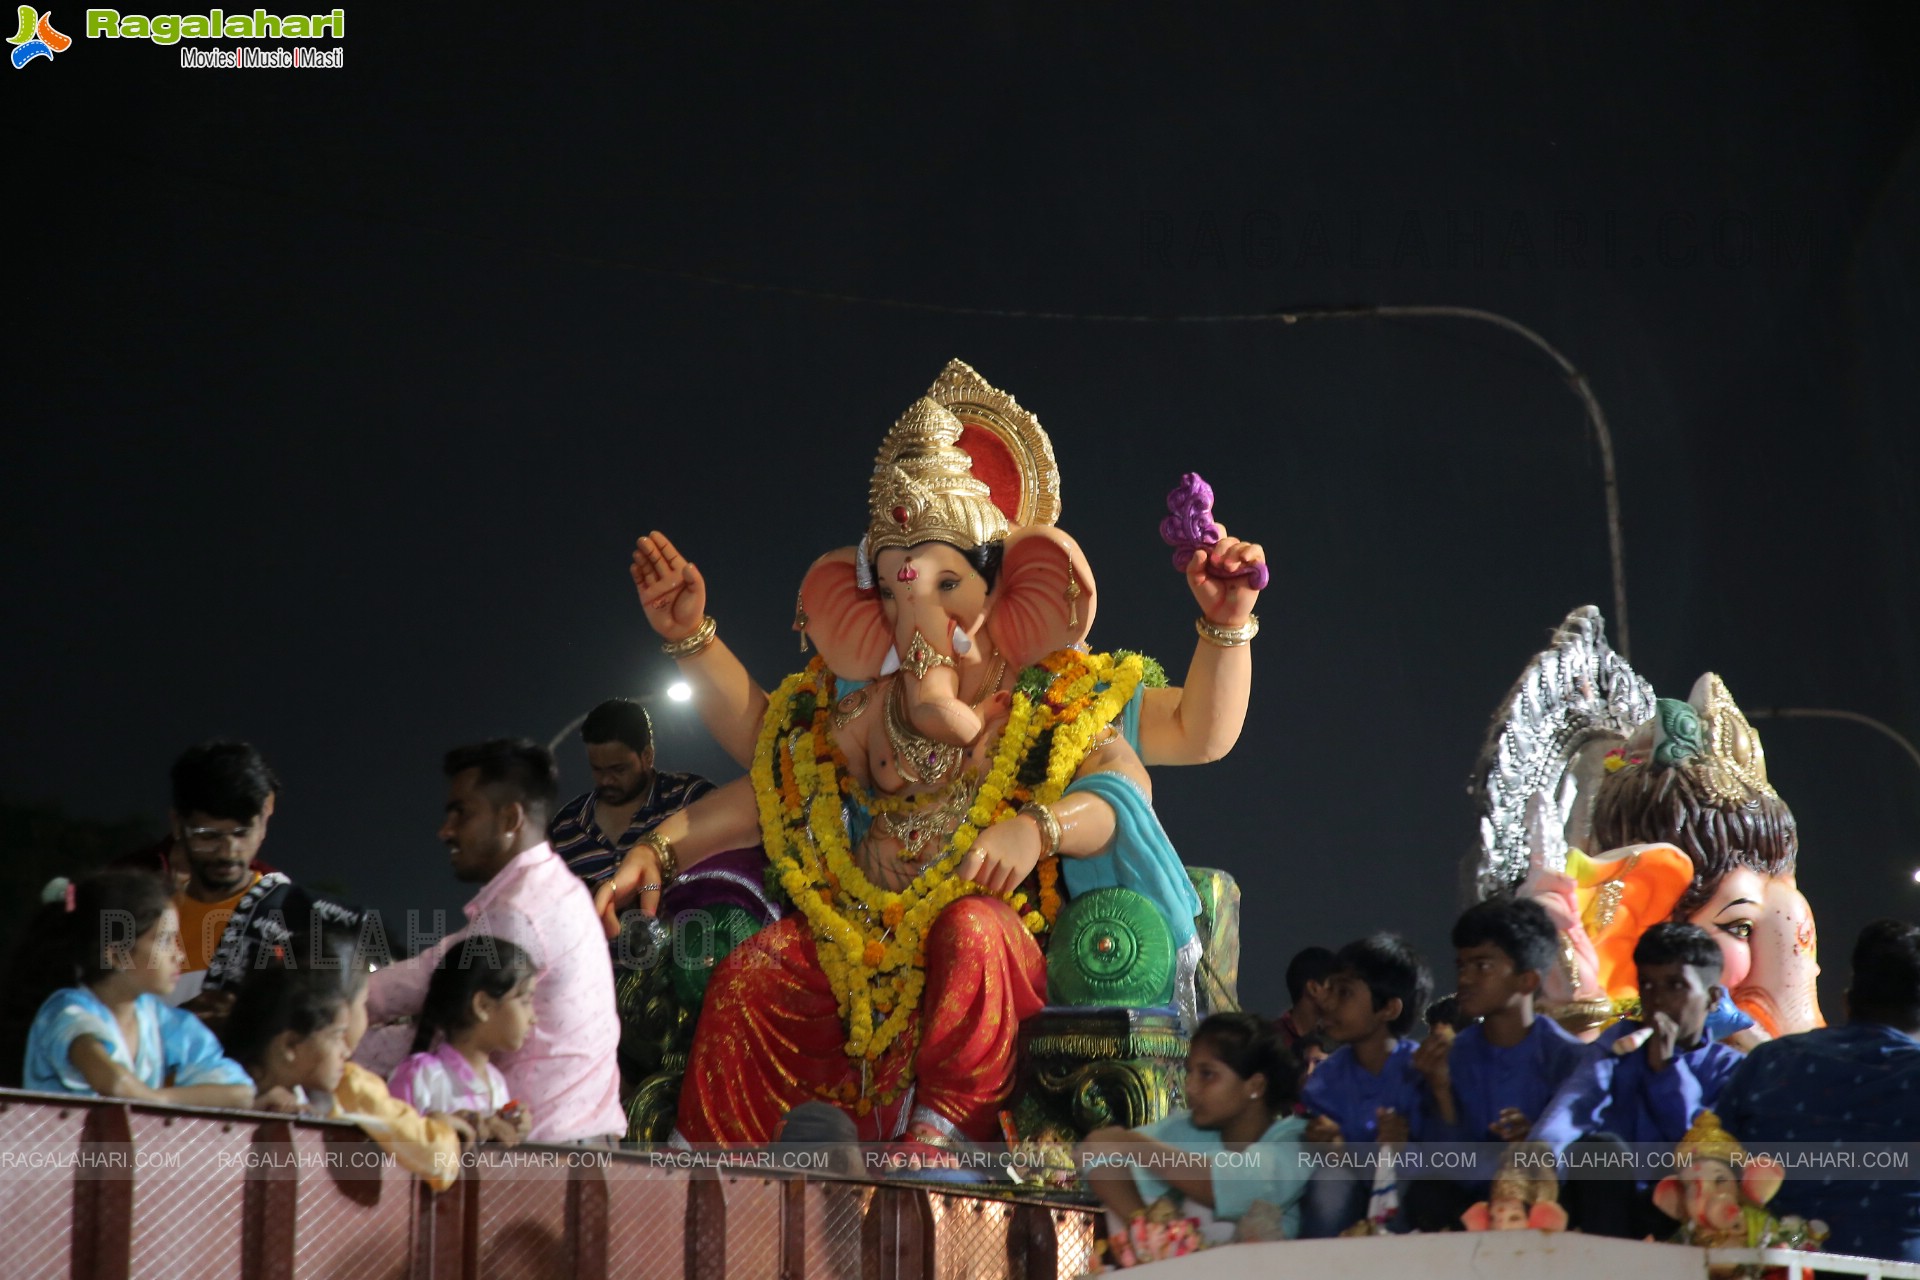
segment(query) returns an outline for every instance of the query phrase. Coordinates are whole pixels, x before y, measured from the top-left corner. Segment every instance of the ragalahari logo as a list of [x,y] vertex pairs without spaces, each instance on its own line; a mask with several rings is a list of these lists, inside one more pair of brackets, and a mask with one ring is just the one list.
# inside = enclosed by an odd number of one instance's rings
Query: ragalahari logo
[[19,70],[35,58],[44,57],[51,60],[55,54],[66,51],[72,45],[72,39],[53,28],[50,22],[51,11],[41,15],[32,7],[20,6],[18,10],[19,28],[17,34],[8,41],[15,46],[11,56],[12,65]]

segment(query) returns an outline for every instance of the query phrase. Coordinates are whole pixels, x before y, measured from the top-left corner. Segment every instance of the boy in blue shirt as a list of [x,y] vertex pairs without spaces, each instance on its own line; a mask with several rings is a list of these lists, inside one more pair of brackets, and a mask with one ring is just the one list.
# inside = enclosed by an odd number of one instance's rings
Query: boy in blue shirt
[[[1458,1013],[1472,1023],[1456,1034],[1445,1026],[1437,1027],[1410,1060],[1426,1083],[1415,1138],[1423,1142],[1503,1144],[1522,1139],[1584,1057],[1588,1048],[1550,1018],[1537,1016],[1534,1005],[1544,970],[1557,960],[1559,935],[1547,911],[1532,899],[1486,901],[1469,908],[1455,923],[1451,939],[1456,951]],[[1408,1212],[1417,1230],[1434,1231],[1458,1228],[1460,1213],[1488,1192],[1491,1174],[1482,1177],[1424,1179],[1409,1188]]]
[[[1323,990],[1320,1029],[1340,1046],[1307,1079],[1301,1097],[1309,1119],[1305,1140],[1330,1146],[1346,1143],[1405,1142],[1419,1109],[1421,1078],[1412,1066],[1414,1043],[1401,1038],[1411,1029],[1431,995],[1431,980],[1424,962],[1401,937],[1381,932],[1341,948]],[[1303,1236],[1333,1236],[1365,1215],[1369,1183],[1331,1170],[1316,1174],[1303,1207]]]
[[[1581,1066],[1565,1081],[1529,1135],[1561,1154],[1577,1141],[1617,1148],[1621,1143],[1671,1148],[1681,1140],[1701,1111],[1714,1109],[1725,1081],[1742,1060],[1741,1052],[1704,1035],[1708,1015],[1721,996],[1722,952],[1706,930],[1691,924],[1661,923],[1645,931],[1634,950],[1642,1007],[1640,1020],[1618,1023],[1589,1048]],[[1671,1234],[1674,1224],[1651,1205],[1648,1179],[1570,1179],[1563,1201],[1575,1228],[1593,1234],[1638,1238]]]

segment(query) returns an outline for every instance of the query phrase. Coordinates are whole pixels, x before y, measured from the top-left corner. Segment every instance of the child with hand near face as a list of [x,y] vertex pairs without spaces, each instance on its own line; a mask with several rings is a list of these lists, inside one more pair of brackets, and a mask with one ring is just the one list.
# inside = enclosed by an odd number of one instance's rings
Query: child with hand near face
[[533,994],[538,978],[528,953],[509,941],[491,936],[474,936],[433,975],[419,1020],[413,1055],[396,1068],[388,1082],[393,1097],[423,1110],[453,1113],[465,1120],[482,1139],[512,1146],[525,1138],[531,1126],[531,1112],[512,1101],[504,1075],[489,1061],[492,1054],[520,1049],[535,1022]]
[[[1534,1126],[1531,1136],[1561,1153],[1577,1141],[1608,1146],[1642,1143],[1672,1147],[1684,1137],[1701,1111],[1714,1109],[1724,1082],[1743,1059],[1740,1051],[1706,1036],[1707,1017],[1721,996],[1722,951],[1705,929],[1690,924],[1661,923],[1644,932],[1632,953],[1640,986],[1641,1018],[1617,1023],[1586,1049],[1581,1066],[1564,1082]],[[1585,1232],[1634,1238],[1671,1231],[1671,1224],[1652,1206],[1648,1179],[1634,1181],[1572,1180],[1565,1198],[1574,1228]]]

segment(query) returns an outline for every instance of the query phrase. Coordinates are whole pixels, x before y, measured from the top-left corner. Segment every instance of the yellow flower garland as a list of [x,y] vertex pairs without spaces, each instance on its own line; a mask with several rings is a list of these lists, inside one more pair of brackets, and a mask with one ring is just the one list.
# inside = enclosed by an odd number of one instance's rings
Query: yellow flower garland
[[[918,807],[917,801],[870,795],[849,775],[828,731],[828,711],[834,704],[835,679],[819,658],[774,691],[756,746],[752,768],[764,845],[788,893],[813,930],[817,952],[848,1030],[845,1052],[855,1060],[875,1061],[895,1042],[914,1017],[925,982],[923,940],[938,915],[950,902],[984,890],[951,875],[984,828],[1013,816],[1019,803],[1053,803],[1073,780],[1094,738],[1123,711],[1143,676],[1140,658],[1062,650],[1041,663],[1053,680],[1039,701],[1016,691],[993,760],[972,807],[941,855],[900,892],[874,886],[853,858],[841,809],[842,792],[872,812],[902,812]],[[1039,867],[1040,908],[1021,917],[1035,935],[1049,927],[1059,910],[1057,857]],[[1047,730],[1053,731],[1043,780],[1030,788],[1020,784],[1021,769]],[[1025,894],[1005,895],[1017,911],[1026,904]]]

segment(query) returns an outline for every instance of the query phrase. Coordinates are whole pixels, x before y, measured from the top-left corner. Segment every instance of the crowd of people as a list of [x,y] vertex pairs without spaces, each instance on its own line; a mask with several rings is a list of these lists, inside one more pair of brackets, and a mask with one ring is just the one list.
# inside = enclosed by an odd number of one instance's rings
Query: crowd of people
[[[1517,1152],[1540,1156],[1554,1204],[1545,1218],[1514,1202],[1506,1226],[1549,1226],[1633,1239],[1692,1238],[1657,1176],[1667,1154],[1711,1147],[1697,1135],[1712,1134],[1738,1174],[1747,1158],[1766,1157],[1783,1177],[1765,1210],[1809,1223],[1831,1252],[1920,1261],[1920,1186],[1908,1164],[1920,1103],[1920,926],[1889,919],[1869,924],[1853,948],[1846,1024],[1762,1041],[1746,1051],[1752,1024],[1732,1014],[1718,945],[1699,925],[1667,922],[1648,928],[1634,948],[1640,1008],[1584,1043],[1536,1008],[1544,973],[1557,961],[1558,930],[1538,902],[1519,899],[1479,902],[1454,924],[1457,993],[1433,1004],[1430,969],[1398,935],[1375,934],[1334,951],[1308,947],[1288,967],[1292,1009],[1272,1024],[1240,1014],[1216,1015],[1198,1029],[1186,1069],[1187,1109],[1142,1130],[1099,1130],[1080,1148],[1089,1183],[1119,1221],[1166,1197],[1205,1226],[1267,1211],[1287,1238],[1501,1226],[1503,1159]],[[1438,1144],[1476,1158],[1452,1175],[1440,1163],[1375,1158],[1371,1178],[1331,1155],[1362,1144],[1388,1153],[1407,1144]],[[1242,1158],[1197,1166],[1180,1155],[1218,1151],[1237,1147]],[[1411,1039],[1422,1009],[1428,1026],[1422,1042]]]
[[[475,887],[464,926],[396,961],[376,917],[297,884],[261,858],[281,784],[251,745],[218,741],[189,749],[173,767],[170,838],[72,883],[54,882],[16,952],[0,1020],[2,1083],[42,1091],[358,1119],[404,1165],[443,1189],[457,1176],[461,1148],[476,1142],[617,1143],[624,1134],[613,967],[594,893],[652,827],[712,788],[703,778],[657,770],[645,710],[617,699],[590,713],[582,728],[594,789],[561,806],[553,756],[528,741],[496,739],[447,753],[444,841],[454,877]],[[1537,1007],[1561,937],[1539,903],[1522,898],[1478,902],[1454,923],[1456,991],[1435,1003],[1429,966],[1396,934],[1299,952],[1285,975],[1292,1007],[1278,1019],[1215,1013],[1192,1035],[1182,1110],[1142,1130],[1100,1129],[1078,1151],[1085,1181],[1121,1222],[1170,1201],[1211,1229],[1258,1217],[1272,1238],[1456,1228],[1500,1221],[1499,1179],[1484,1161],[1459,1174],[1355,1177],[1327,1153],[1436,1143],[1570,1155],[1676,1147],[1710,1120],[1753,1151],[1786,1144],[1900,1144],[1920,1119],[1920,927],[1886,919],[1867,926],[1853,951],[1846,1024],[1757,1043],[1723,987],[1721,948],[1696,924],[1657,923],[1634,946],[1640,1008],[1584,1043]],[[1920,1182],[1893,1170],[1879,1182],[1848,1179],[1829,1168],[1788,1174],[1770,1210],[1825,1223],[1831,1250],[1920,1259]],[[1666,1238],[1676,1229],[1653,1179],[1627,1159],[1622,1176],[1565,1179],[1549,1221],[1601,1235]],[[1206,1152],[1199,1164],[1158,1158]]]
[[562,808],[553,755],[530,741],[496,739],[447,752],[445,818],[439,831],[455,878],[475,887],[463,926],[442,937],[391,939],[377,915],[297,884],[261,857],[281,783],[256,749],[242,742],[209,742],[186,751],[174,765],[169,837],[76,881],[55,880],[15,949],[0,1018],[0,1084],[44,1091],[359,1119],[407,1167],[442,1189],[457,1177],[461,1149],[477,1141],[613,1144],[624,1136],[612,961],[589,888],[640,832],[708,787],[704,781],[654,770],[650,724],[638,703],[617,700],[597,708],[584,725],[595,790]]

